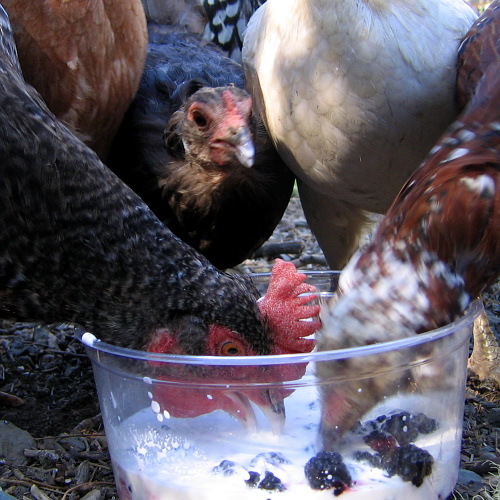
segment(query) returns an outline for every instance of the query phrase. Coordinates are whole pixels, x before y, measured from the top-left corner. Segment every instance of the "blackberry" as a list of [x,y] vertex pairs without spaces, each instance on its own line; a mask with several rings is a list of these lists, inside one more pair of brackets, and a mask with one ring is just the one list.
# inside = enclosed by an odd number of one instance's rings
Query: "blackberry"
[[351,486],[352,482],[350,474],[346,466],[343,462],[340,454],[335,452],[320,452],[310,459],[306,464],[304,469],[305,475],[311,488],[318,490],[328,489],[332,489],[335,496],[341,494],[347,487]]
[[278,477],[276,477],[271,471],[266,471],[264,479],[258,484],[258,488],[270,491],[282,491],[286,490],[286,488]]
[[426,450],[420,448],[412,444],[408,444],[400,447],[382,458],[382,467],[387,471],[390,476],[397,475],[401,477],[404,481],[411,481],[414,486],[421,486],[426,475],[430,475],[432,471],[433,459],[432,455]]
[[421,413],[414,415],[404,411],[403,411],[389,417],[382,423],[381,428],[382,431],[390,433],[396,438],[400,445],[406,445],[415,441],[420,433],[423,433],[427,434],[436,430],[437,424],[435,420],[428,417]]
[[438,426],[437,422],[435,419],[427,417],[424,413],[420,413],[413,416],[415,423],[418,427],[418,431],[423,434],[429,434],[437,430]]
[[399,475],[405,481],[411,481],[416,487],[421,486],[426,475],[432,474],[433,458],[428,451],[411,444],[398,447],[384,455],[379,453],[371,454],[367,452],[357,452],[354,457],[356,460],[369,462],[371,466],[386,470],[389,476]]
[[376,424],[375,420],[368,420],[364,422],[357,421],[351,429],[351,433],[358,435],[365,435],[369,433],[374,430],[376,430],[380,427]]
[[249,471],[249,479],[245,480],[245,482],[248,486],[253,487],[259,486],[258,485],[260,481],[260,475],[258,472],[254,471]]
[[411,414],[407,412],[401,412],[387,418],[387,420],[382,425],[380,429],[394,436],[400,445],[405,445],[415,441],[419,434],[417,426],[414,425]]
[[244,467],[230,460],[222,460],[218,466],[213,467],[212,472],[220,474],[221,473],[226,477],[238,475],[241,475],[242,478],[246,477],[249,478],[249,471]]
[[[233,470],[236,465],[236,463],[232,461],[228,460],[222,460],[219,465],[213,467],[212,472],[217,473],[229,471]],[[226,475],[228,474],[223,474]]]
[[364,461],[368,462],[371,466],[378,468],[383,468],[382,465],[382,457],[380,454],[376,453],[377,454],[372,454],[366,451],[358,451],[354,453],[354,459],[358,461]]
[[371,447],[375,451],[381,455],[385,455],[393,451],[397,448],[398,444],[396,440],[392,435],[385,433],[381,431],[375,430],[368,435],[363,438],[365,443]]

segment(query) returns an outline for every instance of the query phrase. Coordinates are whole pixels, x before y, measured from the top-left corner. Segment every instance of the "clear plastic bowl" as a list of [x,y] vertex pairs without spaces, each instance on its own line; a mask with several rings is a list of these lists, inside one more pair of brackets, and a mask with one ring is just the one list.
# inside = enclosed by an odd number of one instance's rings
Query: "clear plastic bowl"
[[[473,322],[483,308],[475,301],[461,319],[442,328],[410,338],[344,350],[273,356],[225,357],[162,355],[121,348],[100,341],[90,334],[83,335],[82,340],[92,361],[103,419],[120,499],[227,500],[329,498],[342,494],[342,498],[378,500],[445,499],[452,491],[457,481],[461,443],[468,349]],[[406,350],[410,360],[407,366],[391,367],[395,378],[413,381],[383,396],[378,404],[360,419],[361,424],[346,434],[338,450],[351,479],[339,479],[333,488],[313,489],[304,472],[305,464],[321,450],[318,435],[321,408],[318,388],[377,377],[378,373],[350,375],[319,381],[314,372],[321,363],[341,363],[358,356],[376,356],[397,350]],[[380,468],[377,463],[377,451],[365,444],[365,436],[374,430],[379,430],[389,421],[399,423],[396,427],[433,463],[424,467],[413,457],[420,478],[404,477],[405,464],[399,465],[403,472]],[[286,415],[285,425],[279,430],[250,400],[258,400],[265,393],[283,398]],[[245,423],[221,408],[206,414],[200,408],[200,401],[242,401],[251,406]],[[322,295],[329,295],[336,284],[338,272],[307,273],[308,281],[317,285]],[[263,293],[269,276],[263,274],[253,277]],[[412,435],[414,424],[423,418],[428,423]]]

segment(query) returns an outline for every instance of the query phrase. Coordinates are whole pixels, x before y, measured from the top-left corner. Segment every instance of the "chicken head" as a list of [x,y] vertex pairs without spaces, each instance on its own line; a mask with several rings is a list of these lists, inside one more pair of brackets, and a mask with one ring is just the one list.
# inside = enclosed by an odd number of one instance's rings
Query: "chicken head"
[[[264,356],[259,364],[222,365],[217,362],[200,365],[179,365],[177,372],[159,376],[161,383],[154,384],[154,397],[164,411],[175,417],[194,417],[222,409],[237,418],[250,430],[255,430],[257,420],[250,401],[255,403],[268,418],[274,431],[278,432],[284,423],[285,413],[284,400],[292,391],[279,386],[282,381],[299,379],[305,371],[305,364],[266,365]],[[313,349],[314,341],[304,338],[313,334],[320,326],[318,317],[320,305],[310,303],[316,299],[315,287],[304,282],[307,277],[296,270],[294,265],[278,259],[272,273],[267,292],[258,303],[261,312],[268,327],[272,346],[270,350],[271,354],[308,352]],[[207,335],[203,338],[193,336],[193,329],[188,327],[192,320],[187,320],[176,330],[160,330],[146,349],[151,352],[172,354],[214,356],[254,356],[260,354],[253,349],[243,336],[221,325],[210,325]],[[256,384],[256,388],[247,388],[252,381]],[[270,388],[261,388],[260,384],[267,384]],[[238,383],[246,387],[239,390]]]
[[[199,90],[188,99],[185,107],[187,111],[182,111],[174,114],[166,132],[167,146],[169,146],[169,139],[173,126],[182,127],[176,131],[182,139],[182,144],[186,157],[197,158],[200,165],[226,167],[252,167],[254,163],[255,148],[249,124],[252,111],[252,100],[248,93],[236,87],[224,88],[220,87],[215,89],[209,88],[203,88]],[[186,118],[178,122],[179,117]]]

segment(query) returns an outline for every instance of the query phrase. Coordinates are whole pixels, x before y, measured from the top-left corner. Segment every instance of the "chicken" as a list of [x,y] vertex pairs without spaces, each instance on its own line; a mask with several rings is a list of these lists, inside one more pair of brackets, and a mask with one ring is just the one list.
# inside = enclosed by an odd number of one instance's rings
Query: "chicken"
[[188,32],[203,35],[203,39],[208,42],[212,42],[220,47],[226,55],[241,64],[241,52],[244,31],[251,16],[259,6],[263,4],[266,0],[143,0],[148,22],[165,25],[176,26],[187,30]]
[[[500,27],[500,5],[499,1],[493,1],[467,35],[460,47],[458,65],[457,90],[457,100],[462,108],[466,106],[474,93],[479,81],[483,78],[484,72],[492,64],[497,64],[500,59],[500,47],[498,43]],[[500,386],[500,347],[490,326],[485,312],[474,324],[474,348],[469,361],[469,368],[478,375],[480,379],[494,379]]]
[[[269,418],[275,432],[279,432],[284,421],[273,414],[278,407],[285,411],[281,401],[294,391],[290,389],[275,389],[269,392],[251,391],[235,394],[233,389],[211,390],[209,399],[203,381],[208,380],[215,381],[223,387],[227,384],[234,384],[237,376],[247,384],[252,380],[258,383],[267,382],[274,384],[284,381],[300,379],[305,372],[307,363],[281,366],[277,369],[264,364],[256,366],[239,367],[235,370],[232,366],[211,367],[203,366],[199,371],[194,367],[177,366],[174,373],[159,377],[160,380],[167,380],[168,384],[153,384],[154,399],[158,403],[160,412],[167,411],[170,416],[182,418],[194,417],[222,409],[239,419],[252,432],[257,431],[257,419],[249,401],[257,403]],[[315,287],[304,282],[307,276],[297,271],[292,263],[277,259],[273,269],[267,292],[259,302],[260,311],[267,321],[272,337],[271,355],[311,352],[315,342],[309,337],[322,325],[317,317],[320,311],[320,306],[310,302],[316,299]],[[205,353],[209,355],[240,355],[249,351],[227,326],[211,325]],[[147,349],[153,352],[184,354],[190,354],[191,342],[180,344],[177,333],[173,332],[169,335],[162,335],[158,342],[152,342]],[[176,381],[181,383],[200,384],[200,389],[190,387],[186,389],[171,384]],[[199,396],[196,400],[196,405],[192,404],[193,392],[198,392]],[[272,398],[273,404],[269,408],[268,399]],[[222,339],[214,345],[213,339]]]
[[10,17],[23,73],[26,80],[37,89],[52,112],[61,120],[102,158],[106,157],[111,141],[138,87],[146,55],[147,39],[146,22],[141,0],[93,0],[79,1],[47,0],[4,0],[3,4]]
[[200,36],[180,32],[178,27],[151,26],[147,63],[139,90],[114,142],[108,164],[133,190],[137,192],[155,213],[175,234],[204,255],[220,269],[233,267],[252,255],[271,235],[287,207],[293,188],[294,176],[281,159],[270,141],[265,129],[252,112],[252,99],[243,88],[244,78],[241,66],[227,58],[213,44],[203,45]]
[[500,58],[500,48],[498,45],[498,37],[500,14],[497,1],[493,1],[487,10],[483,12],[464,38],[459,48],[458,56],[457,71],[457,99],[461,111],[469,103],[476,90],[478,83],[483,77],[485,70],[492,64],[496,63]]
[[330,268],[341,269],[358,246],[359,235],[367,220],[367,212],[382,213],[387,210],[403,184],[457,114],[454,100],[456,55],[459,43],[476,18],[476,12],[463,0],[360,0],[355,2],[340,0],[269,0],[250,18],[243,44],[243,60],[248,88],[264,118],[267,129],[280,154],[298,178],[298,189],[306,218],[324,253]]
[[[442,326],[459,317],[474,298],[500,275],[500,190],[498,186],[500,179],[500,60],[497,48],[496,57],[475,58],[481,61],[480,76],[471,78],[470,102],[431,151],[424,162],[405,185],[377,229],[371,243],[355,255],[342,273],[339,285],[342,293],[335,304],[321,314],[323,326],[317,335],[318,350],[325,350],[364,345],[407,337]],[[333,376],[340,369],[349,373],[374,373],[384,365],[384,371],[375,378],[337,385],[335,389],[324,389],[322,395],[322,420],[321,431],[324,448],[329,449],[335,447],[343,433],[384,396],[404,386],[409,373],[393,370],[389,367],[405,366],[405,354],[403,350],[383,355],[350,360],[346,366],[325,364],[317,370],[321,379]],[[477,23],[463,46],[461,56],[462,62],[475,54],[491,54],[490,47],[497,42],[499,4],[497,0]]]
[[[103,340],[119,346],[158,351],[158,347],[176,335],[177,345],[190,354],[205,354],[208,344],[215,354],[227,354],[226,341],[239,343],[239,355],[265,355],[273,351],[272,333],[268,323],[272,320],[260,313],[256,301],[259,295],[247,276],[221,272],[212,266],[206,259],[176,237],[157,219],[140,198],[110,171],[93,152],[72,134],[47,108],[37,92],[23,81],[6,12],[0,7],[0,177],[0,317],[22,321],[61,322],[77,323]],[[272,397],[272,390],[254,396],[280,419],[284,417],[282,399]],[[246,408],[247,400],[241,396],[242,408]],[[297,341],[291,340],[291,347],[295,349]]]
[[168,25],[181,27],[191,33],[203,35],[208,20],[206,13],[202,5],[200,0],[142,0],[146,16],[147,21],[156,24]]
[[208,18],[205,28],[204,35],[206,40],[215,42],[235,61],[241,62],[241,52],[244,36],[248,21],[259,6],[266,2],[264,0],[200,0]]

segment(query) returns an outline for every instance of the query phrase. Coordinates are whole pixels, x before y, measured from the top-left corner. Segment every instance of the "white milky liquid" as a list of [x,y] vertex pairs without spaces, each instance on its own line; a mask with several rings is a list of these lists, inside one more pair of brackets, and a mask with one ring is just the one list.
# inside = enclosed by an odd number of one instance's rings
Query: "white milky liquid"
[[[287,420],[283,433],[278,436],[272,433],[265,418],[259,414],[259,433],[247,433],[237,421],[221,410],[193,419],[164,418],[161,423],[152,408],[145,408],[126,420],[116,428],[106,429],[110,446],[116,478],[122,500],[281,500],[334,499],[332,490],[317,491],[311,489],[304,474],[304,464],[317,453],[317,434],[320,411],[316,389],[302,386],[286,399]],[[422,500],[445,499],[452,491],[457,478],[460,448],[461,426],[454,426],[437,418],[447,414],[445,408],[439,408],[439,402],[447,399],[436,393],[421,396],[415,395],[390,398],[367,414],[363,421],[397,410],[403,410],[413,413],[421,412],[438,420],[438,429],[431,434],[419,436],[416,445],[429,451],[434,459],[432,474],[426,477],[422,485],[417,487],[396,476],[389,478],[386,472],[352,458],[352,451],[374,451],[365,446],[359,436],[352,436],[347,445],[340,450],[352,477],[352,486],[341,494],[340,498],[348,500]],[[247,486],[244,481],[248,476],[243,468],[231,477],[213,473],[213,468],[223,460],[230,460],[264,475],[264,461],[250,466],[252,459],[263,452],[280,452],[291,462],[278,466],[266,465],[284,484],[286,491],[267,491]]]

